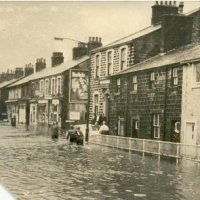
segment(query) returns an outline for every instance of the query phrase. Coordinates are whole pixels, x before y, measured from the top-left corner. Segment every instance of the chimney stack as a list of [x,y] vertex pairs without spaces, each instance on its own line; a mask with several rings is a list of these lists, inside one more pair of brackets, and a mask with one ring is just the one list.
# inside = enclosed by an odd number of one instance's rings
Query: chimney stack
[[19,67],[15,68],[15,78],[19,78],[23,76],[24,75],[23,68]]
[[94,49],[102,46],[102,41],[101,37],[89,37],[88,44],[87,42],[88,50],[88,54],[90,54],[90,52]]
[[51,58],[52,62],[52,67],[54,67],[64,62],[63,52],[53,52],[53,54]]
[[34,67],[32,63],[28,63],[30,64],[26,64],[25,67],[24,72],[25,74],[23,75],[28,76],[34,73]]
[[152,6],[152,18],[151,23],[152,25],[156,25],[156,24],[160,23],[164,15],[169,15],[173,14],[176,15],[180,12],[178,12],[180,8],[180,4],[178,8],[178,6],[176,6],[176,2],[174,0],[173,4],[172,1],[165,1],[163,4],[163,1],[160,1],[160,4],[157,0],[155,3],[156,4]]
[[178,13],[181,14],[183,14],[184,3],[182,2],[180,2],[178,9]]
[[38,72],[46,68],[46,63],[44,58],[37,58],[37,60],[35,64],[35,72]]

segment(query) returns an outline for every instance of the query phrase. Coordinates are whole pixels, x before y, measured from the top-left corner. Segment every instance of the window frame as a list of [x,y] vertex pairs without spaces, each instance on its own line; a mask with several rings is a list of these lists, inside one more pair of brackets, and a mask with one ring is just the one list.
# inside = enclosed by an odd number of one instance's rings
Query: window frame
[[55,93],[55,77],[52,77],[51,80],[51,95],[54,95]]
[[[126,45],[121,47],[120,46],[119,53],[119,71],[122,71],[126,69],[127,67],[127,60],[128,50],[128,46]],[[122,51],[125,50],[125,54],[123,60],[122,59]],[[124,62],[124,66],[123,64]]]
[[116,82],[117,90],[116,88],[117,93],[120,93],[121,87],[121,80],[122,79],[118,78],[117,77]]
[[[106,52],[106,75],[108,76],[113,74],[113,66],[114,54],[114,50],[112,49],[108,50]],[[111,56],[110,60],[111,59],[110,61],[109,59],[109,53]]]
[[198,85],[200,85],[200,72],[199,72],[198,76],[199,75],[198,79],[199,81],[197,81],[197,65],[199,67],[199,71],[200,69],[200,62],[195,62],[197,63],[193,63],[193,72],[194,76],[193,74],[194,78],[195,79],[193,79],[195,84]]
[[[94,92],[93,97],[93,113],[97,116],[99,113],[100,103],[99,105],[100,102],[100,98],[99,100],[100,96],[99,92]],[[95,98],[97,97],[97,103],[95,99]],[[97,111],[96,109],[97,107]]]
[[173,87],[174,86],[178,85],[178,67],[173,67],[171,73],[171,77]]
[[60,94],[61,94],[61,76],[57,76],[57,93]]
[[158,113],[154,113],[152,117],[153,117],[153,121],[152,119],[153,123],[152,122],[153,130],[153,134],[154,138],[159,139],[160,137],[160,126],[161,128],[160,119],[160,114]]
[[149,74],[149,89],[154,89],[155,85],[155,72],[153,71],[152,70]]
[[[45,79],[45,96],[49,95],[49,79]],[[48,85],[47,83],[48,81]]]
[[[94,78],[100,78],[100,74],[101,62],[101,53],[97,53],[99,54],[95,54],[94,59],[95,63],[94,61],[95,64],[94,71]],[[99,61],[97,64],[97,57],[99,57]]]
[[132,78],[132,85],[133,85],[132,89],[133,91],[137,91],[138,87],[137,75],[133,75]]
[[43,79],[41,80],[40,81],[40,94],[43,96],[45,94],[44,85],[45,84]]

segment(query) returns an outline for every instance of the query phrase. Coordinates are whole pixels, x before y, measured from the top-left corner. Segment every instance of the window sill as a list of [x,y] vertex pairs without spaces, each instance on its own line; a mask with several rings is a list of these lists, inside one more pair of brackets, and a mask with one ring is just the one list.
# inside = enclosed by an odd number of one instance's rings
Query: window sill
[[193,85],[192,88],[193,89],[200,89],[200,84],[195,84],[197,85]]
[[137,90],[132,90],[134,91],[130,91],[130,94],[137,94]]
[[115,91],[114,96],[119,96],[120,94],[120,92],[116,92]]

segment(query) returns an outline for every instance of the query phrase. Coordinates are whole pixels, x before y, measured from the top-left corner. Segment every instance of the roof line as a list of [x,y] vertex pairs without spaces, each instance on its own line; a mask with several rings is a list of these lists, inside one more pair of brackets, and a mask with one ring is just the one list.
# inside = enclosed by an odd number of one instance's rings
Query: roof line
[[[114,47],[116,45],[113,43],[119,42],[119,41],[127,38],[131,36],[133,36],[137,34],[150,28],[151,27],[155,27],[161,25],[161,23],[158,24],[154,25],[156,26],[152,25],[151,25],[140,30],[126,36],[112,42],[107,44],[107,45],[97,48],[93,50],[92,51],[92,52],[96,52],[96,51],[104,49],[108,47],[112,46],[112,43]],[[143,35],[149,34],[150,33],[147,33]],[[138,38],[141,37],[140,35]],[[130,41],[133,39],[128,40]],[[118,45],[120,44],[115,44]],[[124,43],[126,43],[125,41]]]

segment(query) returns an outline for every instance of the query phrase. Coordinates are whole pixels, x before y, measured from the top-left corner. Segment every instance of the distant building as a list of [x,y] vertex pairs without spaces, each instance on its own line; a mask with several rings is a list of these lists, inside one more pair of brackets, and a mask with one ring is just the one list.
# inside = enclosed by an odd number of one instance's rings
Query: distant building
[[[49,125],[54,122],[58,122],[60,127],[65,127],[68,122],[73,122],[86,123],[87,112],[88,94],[89,70],[89,54],[91,49],[95,47],[102,46],[100,42],[96,43],[95,41],[90,41],[83,46],[79,44],[78,47],[73,48],[73,60],[66,62],[64,62],[63,52],[54,52],[52,56],[52,62],[51,67],[47,67],[44,58],[37,59],[35,73],[26,77],[15,83],[9,86],[9,97],[7,101],[6,100],[9,116],[16,116],[17,123],[24,123],[28,125]],[[90,46],[94,43],[93,47]]]

